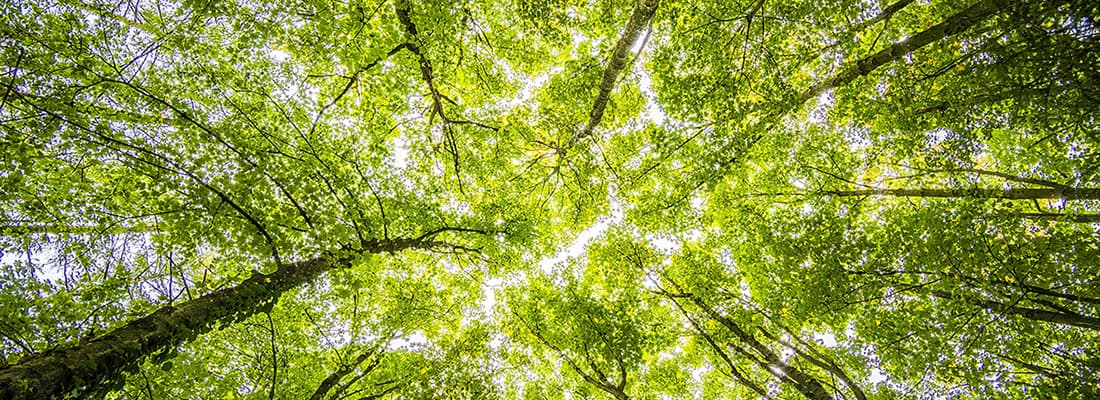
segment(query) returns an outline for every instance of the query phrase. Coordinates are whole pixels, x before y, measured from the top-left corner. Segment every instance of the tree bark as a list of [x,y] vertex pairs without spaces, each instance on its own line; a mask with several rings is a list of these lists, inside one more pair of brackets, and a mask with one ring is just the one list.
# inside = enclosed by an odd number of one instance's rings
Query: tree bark
[[927,292],[935,297],[966,302],[991,311],[1017,315],[1034,321],[1047,322],[1100,331],[1100,318],[1091,317],[1074,313],[1058,312],[1021,307],[995,301],[955,294],[950,292],[939,290],[931,290]]
[[1028,188],[1006,189],[942,189],[918,188],[916,189],[877,189],[826,191],[819,192],[819,194],[843,197],[870,196],[920,197],[939,198],[988,198],[1022,200],[1020,199],[1054,199],[1077,200],[1100,200],[1100,188]]
[[626,65],[628,53],[642,31],[652,18],[658,5],[659,0],[638,0],[631,17],[625,29],[615,45],[609,65],[605,70],[600,83],[600,91],[590,112],[590,119],[584,130],[573,139],[573,144],[589,136],[602,119],[610,94],[614,88],[619,74]]
[[[324,379],[310,398],[310,400],[323,400],[330,391],[347,375],[354,371],[359,366],[376,354],[371,351],[362,353],[354,362],[341,367]],[[363,375],[371,372],[379,363],[379,358],[373,358],[372,362],[366,367]]]
[[828,90],[845,84],[857,78],[868,74],[877,68],[930,44],[935,43],[949,36],[963,32],[975,25],[987,19],[998,11],[996,0],[983,0],[952,15],[942,22],[903,41],[894,44],[874,54],[859,60],[854,64],[843,70],[832,77],[809,88],[800,97],[797,104],[802,104]]
[[833,396],[829,394],[822,383],[812,376],[804,372],[798,368],[787,363],[777,354],[760,341],[753,335],[743,329],[733,320],[720,313],[694,294],[686,295],[709,316],[725,327],[746,345],[758,352],[768,364],[761,367],[770,370],[772,366],[781,372],[781,379],[787,378],[797,390],[809,399],[818,400],[832,400]]
[[[72,347],[64,347],[26,357],[18,363],[0,370],[0,399],[25,400],[41,400],[61,398],[74,392],[80,393],[97,390],[119,379],[125,369],[134,367],[145,357],[188,341],[220,324],[227,324],[243,320],[273,303],[286,291],[315,279],[326,271],[351,266],[351,258],[337,259],[330,256],[321,256],[316,258],[280,265],[276,271],[267,275],[256,273],[236,286],[216,291],[193,300],[161,308],[149,315],[126,324],[100,337]],[[413,248],[431,248],[441,244],[423,239],[388,239],[364,242],[362,253],[392,252]]]

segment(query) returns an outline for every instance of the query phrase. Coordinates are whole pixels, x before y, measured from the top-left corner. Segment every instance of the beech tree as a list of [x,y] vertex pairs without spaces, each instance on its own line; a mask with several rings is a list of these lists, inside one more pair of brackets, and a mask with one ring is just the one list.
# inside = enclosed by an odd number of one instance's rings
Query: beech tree
[[319,400],[405,398],[746,398],[871,399],[904,398],[1094,398],[1100,395],[1100,220],[1099,7],[1085,0],[1004,1],[520,0],[501,2],[385,0],[323,2],[17,0],[0,6],[0,399],[306,398]]

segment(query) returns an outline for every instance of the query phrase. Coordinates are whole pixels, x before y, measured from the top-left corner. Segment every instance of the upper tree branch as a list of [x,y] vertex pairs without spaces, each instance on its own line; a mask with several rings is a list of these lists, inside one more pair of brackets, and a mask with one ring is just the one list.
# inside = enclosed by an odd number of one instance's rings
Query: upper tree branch
[[596,374],[598,374],[600,378],[593,376],[582,368],[559,347],[553,344],[547,339],[525,319],[513,309],[512,312],[521,322],[538,340],[551,349],[555,351],[562,360],[587,382],[606,392],[619,400],[627,400],[628,396],[624,392],[623,388],[609,382],[606,378],[605,374],[594,365],[591,366]]
[[877,196],[912,197],[945,198],[972,198],[1021,200],[1036,199],[1094,200],[1100,200],[1100,188],[1067,188],[1063,189],[1039,188],[991,189],[984,188],[952,189],[917,188],[909,189],[880,189],[876,188],[861,190],[829,190],[817,192],[818,194],[842,197]]
[[446,152],[450,154],[452,167],[454,172],[460,193],[465,193],[461,173],[461,162],[457,142],[451,125],[461,125],[468,124],[495,131],[500,129],[486,124],[466,120],[450,118],[445,112],[443,104],[444,101],[457,106],[456,102],[441,93],[438,89],[431,60],[422,51],[418,28],[411,19],[408,0],[397,0],[395,4],[395,11],[401,24],[409,38],[404,47],[417,57],[418,63],[422,78],[427,85],[431,96],[432,103],[429,122],[437,115],[443,120],[444,146]]
[[383,57],[378,58],[366,65],[358,69],[349,77],[345,77],[347,82],[340,92],[318,112],[314,119],[310,129],[311,137],[318,123],[326,111],[337,103],[341,98],[347,94],[350,90],[359,80],[360,75],[364,72],[372,68],[380,63],[386,58],[392,56],[400,51],[409,47],[410,43],[402,43],[393,48]]
[[1035,321],[1071,326],[1100,331],[1100,318],[1093,317],[1076,313],[1056,312],[1022,307],[995,301],[942,290],[923,290],[916,290],[922,293],[926,293],[938,298],[953,300],[969,303],[975,306],[991,311],[1011,314]]
[[376,349],[364,352],[352,362],[342,366],[324,379],[313,394],[311,395],[310,400],[323,400],[326,396],[344,377],[352,372],[367,360],[371,358],[371,362],[359,376],[365,375],[371,372],[379,363],[380,359],[374,356]]
[[395,12],[409,39],[403,46],[417,57],[422,79],[428,86],[432,101],[431,112],[433,116],[438,115],[446,124],[461,125],[472,125],[482,128],[495,131],[500,128],[479,122],[452,118],[445,113],[443,102],[458,105],[455,101],[440,92],[435,77],[435,72],[431,61],[424,53],[421,48],[422,43],[419,36],[419,30],[411,18],[408,0],[398,0],[395,4]]

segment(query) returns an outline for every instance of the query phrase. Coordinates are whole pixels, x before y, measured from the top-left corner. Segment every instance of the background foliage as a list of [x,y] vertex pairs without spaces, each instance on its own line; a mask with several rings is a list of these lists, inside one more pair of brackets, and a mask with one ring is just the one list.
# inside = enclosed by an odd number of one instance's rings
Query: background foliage
[[[73,348],[159,309],[191,301],[294,261],[338,253],[353,260],[264,306],[224,304],[247,317],[148,355],[117,379],[84,385],[70,396],[118,398],[745,398],[1095,398],[1100,395],[1100,241],[1100,128],[1094,111],[1100,108],[1100,8],[1088,1],[863,1],[673,0],[509,1],[153,1],[17,0],[0,5],[0,133],[0,371],[57,348]],[[373,241],[421,237],[447,244],[373,254],[355,252]],[[631,23],[641,27],[636,41],[623,36]],[[615,71],[617,51],[628,56]]]

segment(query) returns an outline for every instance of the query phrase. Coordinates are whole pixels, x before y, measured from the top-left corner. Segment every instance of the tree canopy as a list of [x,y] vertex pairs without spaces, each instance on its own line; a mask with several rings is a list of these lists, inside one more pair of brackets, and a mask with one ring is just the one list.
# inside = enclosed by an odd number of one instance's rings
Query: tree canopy
[[481,399],[1092,399],[1100,397],[1100,56],[1100,6],[1086,0],[825,0],[510,0],[178,1],[16,0],[0,6],[0,399],[312,399],[460,398]]

